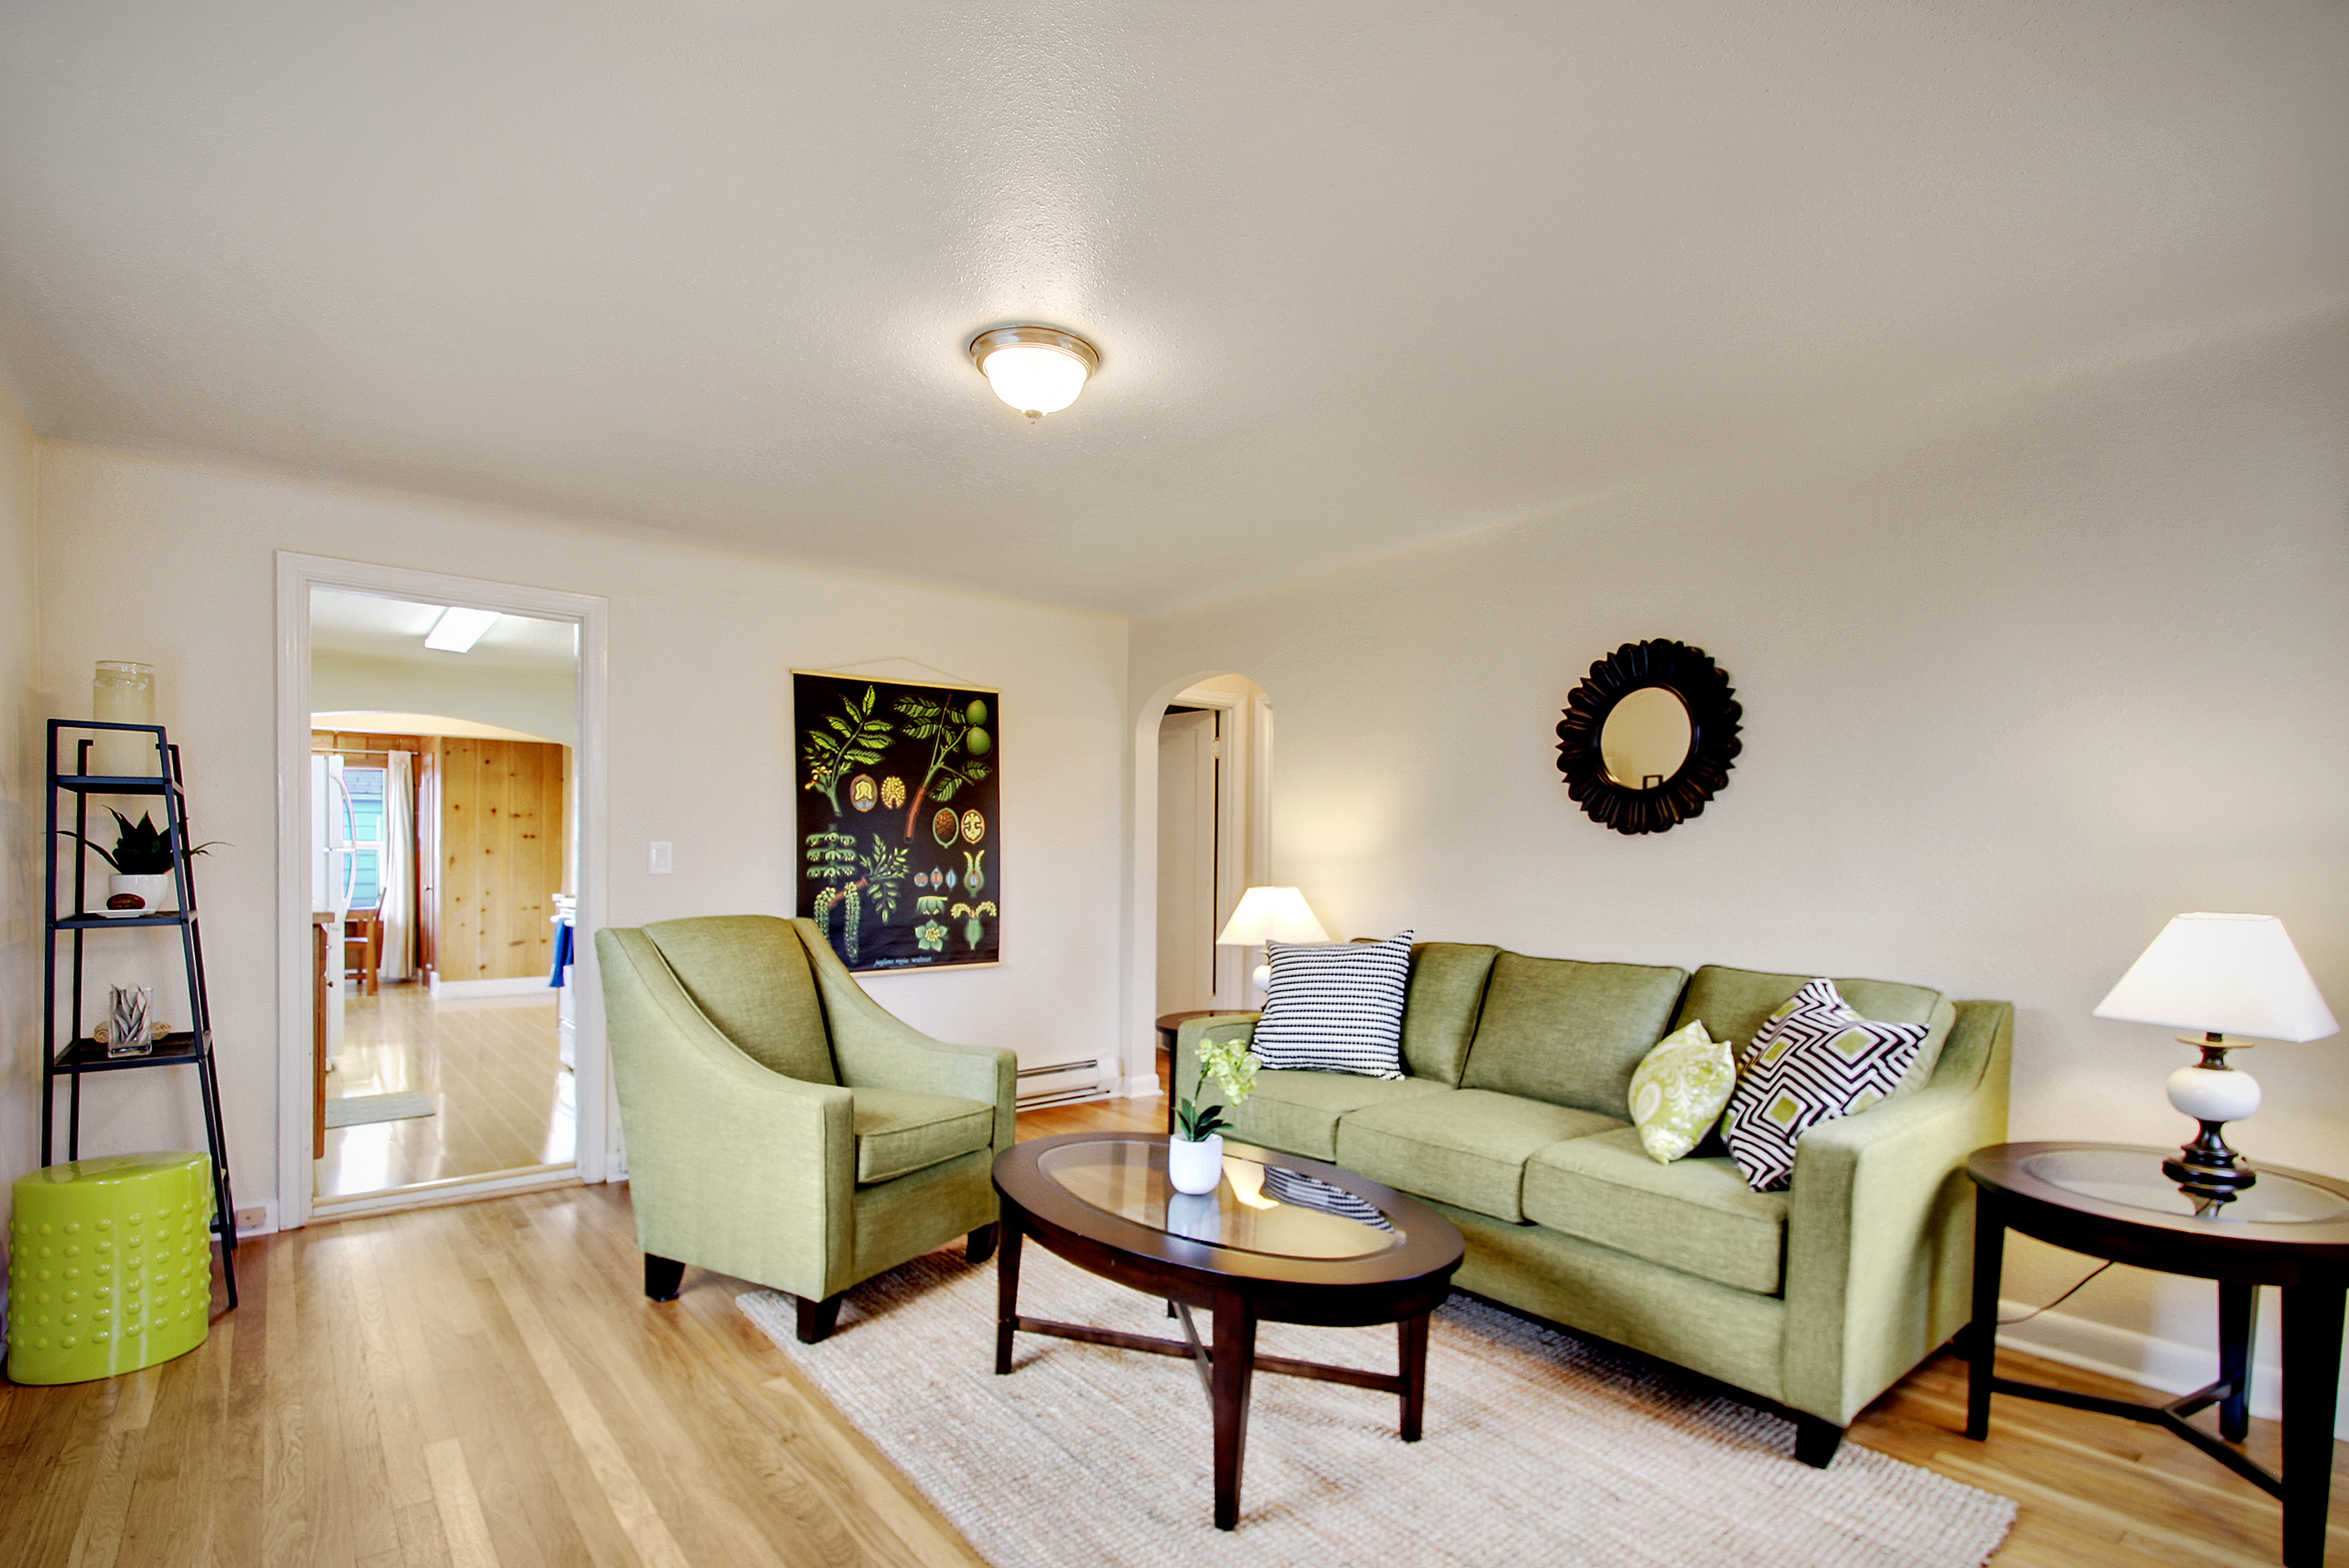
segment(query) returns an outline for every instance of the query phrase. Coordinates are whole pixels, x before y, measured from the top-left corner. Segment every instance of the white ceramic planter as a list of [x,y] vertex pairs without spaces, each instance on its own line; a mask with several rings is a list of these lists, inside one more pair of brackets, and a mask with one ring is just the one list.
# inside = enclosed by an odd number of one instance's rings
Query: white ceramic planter
[[1168,1169],[1170,1181],[1178,1191],[1194,1195],[1213,1192],[1222,1181],[1222,1153],[1225,1141],[1220,1134],[1212,1134],[1204,1140],[1191,1140],[1177,1136],[1170,1138],[1168,1145]]
[[[126,918],[146,916],[166,912],[174,903],[174,875],[171,872],[140,875],[109,875],[109,907],[100,912],[110,917]],[[136,895],[142,901],[138,908],[117,908],[112,906],[113,898],[123,894]]]

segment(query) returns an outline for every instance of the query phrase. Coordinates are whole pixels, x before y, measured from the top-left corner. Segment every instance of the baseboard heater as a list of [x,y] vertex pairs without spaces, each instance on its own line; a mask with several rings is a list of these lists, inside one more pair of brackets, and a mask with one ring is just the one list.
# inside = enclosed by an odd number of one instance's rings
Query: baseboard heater
[[1085,1058],[1057,1063],[1023,1067],[1018,1069],[1017,1102],[1023,1109],[1105,1097],[1099,1082],[1100,1058]]

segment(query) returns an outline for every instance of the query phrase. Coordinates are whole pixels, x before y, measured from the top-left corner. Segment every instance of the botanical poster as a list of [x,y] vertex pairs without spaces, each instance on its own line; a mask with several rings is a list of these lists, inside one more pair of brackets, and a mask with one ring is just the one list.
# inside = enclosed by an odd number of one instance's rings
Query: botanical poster
[[850,970],[866,972],[998,962],[1001,865],[999,844],[999,694],[993,692],[794,671],[794,721],[799,756],[797,912],[817,923]]

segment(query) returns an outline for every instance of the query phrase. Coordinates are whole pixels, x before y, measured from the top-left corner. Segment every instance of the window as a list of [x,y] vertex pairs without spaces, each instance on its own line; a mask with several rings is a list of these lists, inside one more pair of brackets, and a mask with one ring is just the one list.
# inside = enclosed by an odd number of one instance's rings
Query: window
[[346,767],[343,777],[350,797],[352,816],[353,909],[375,910],[380,906],[384,841],[384,811],[387,769],[379,767]]

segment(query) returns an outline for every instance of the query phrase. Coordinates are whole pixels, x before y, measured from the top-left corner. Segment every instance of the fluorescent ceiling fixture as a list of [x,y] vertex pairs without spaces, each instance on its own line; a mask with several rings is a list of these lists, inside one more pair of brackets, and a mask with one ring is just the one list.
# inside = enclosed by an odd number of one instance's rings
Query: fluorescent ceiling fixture
[[972,359],[1002,402],[1033,418],[1065,408],[1073,403],[1099,362],[1097,352],[1086,341],[1055,328],[1018,325],[981,333],[968,346]]
[[501,613],[462,606],[450,606],[443,612],[425,639],[426,648],[458,653],[469,652],[491,625],[500,618]]

